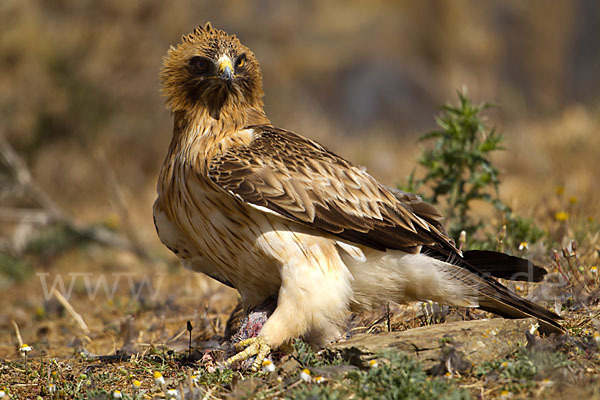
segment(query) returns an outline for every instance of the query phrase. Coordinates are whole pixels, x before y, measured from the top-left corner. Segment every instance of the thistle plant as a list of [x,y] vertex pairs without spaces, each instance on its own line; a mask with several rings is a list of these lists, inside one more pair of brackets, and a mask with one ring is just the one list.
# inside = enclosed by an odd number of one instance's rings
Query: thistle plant
[[[446,105],[442,107],[442,114],[435,118],[439,129],[423,135],[418,141],[434,141],[433,146],[424,150],[417,163],[425,169],[425,175],[417,180],[414,169],[404,189],[411,192],[419,192],[425,186],[431,190],[432,195],[423,197],[432,204],[445,205],[449,234],[457,241],[463,231],[466,236],[470,247],[487,248],[495,246],[497,232],[507,230],[502,239],[503,244],[515,249],[523,242],[533,243],[541,238],[543,232],[533,226],[532,221],[515,216],[511,208],[502,202],[499,196],[500,181],[498,168],[492,163],[491,156],[493,152],[502,149],[503,136],[493,128],[488,128],[481,113],[491,106],[488,104],[473,105],[465,88],[462,93],[458,93],[459,103],[455,105]],[[484,240],[478,242],[474,241],[474,234],[483,228],[483,222],[475,217],[472,212],[472,202],[477,200],[484,201],[492,205],[499,214],[500,226],[496,227],[494,234],[484,233]]]

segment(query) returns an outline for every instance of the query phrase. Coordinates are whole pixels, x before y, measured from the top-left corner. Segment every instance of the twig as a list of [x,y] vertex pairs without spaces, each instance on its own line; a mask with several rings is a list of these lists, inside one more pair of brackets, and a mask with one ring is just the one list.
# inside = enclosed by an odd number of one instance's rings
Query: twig
[[187,330],[189,333],[189,338],[188,355],[188,359],[192,358],[191,357],[192,341],[192,333],[193,327],[191,323],[192,322],[188,320],[187,323],[186,328],[187,326]]
[[115,173],[103,150],[97,150],[94,155],[110,194],[112,202],[123,224],[124,231],[131,243],[133,251],[146,260],[152,260],[152,258],[145,249],[134,225],[131,220],[127,205],[125,198],[125,194],[123,189],[119,182]]
[[6,161],[9,167],[14,171],[17,182],[24,188],[31,193],[32,197],[46,210],[47,210],[56,217],[63,217],[62,209],[41,189],[36,185],[25,163],[4,137],[2,133],[0,133],[0,153]]
[[391,332],[391,316],[390,305],[388,301],[386,304],[386,313],[387,331],[390,332]]
[[165,341],[165,345],[167,343],[171,343],[175,341],[185,334],[187,331],[187,329],[185,329],[179,332],[174,336],[170,338],[169,338]]
[[80,314],[78,314],[63,295],[58,291],[54,290],[52,292],[59,302],[64,306],[67,311],[80,327],[86,335],[89,333],[89,329]]
[[209,387],[207,391],[203,397],[202,400],[207,400],[212,397],[213,397],[212,394],[214,390],[214,386],[210,387]]
[[564,279],[568,284],[572,286],[572,285],[569,279],[565,274],[561,266],[560,259],[560,257],[557,250],[555,248],[553,251],[553,257],[556,264],[559,272]]
[[23,344],[22,336],[21,336],[19,328],[17,324],[14,320],[11,320],[11,322],[13,326],[15,331],[15,335],[18,343],[18,346],[20,349]]
[[41,210],[21,208],[0,207],[0,221],[7,222],[19,222],[30,223],[45,224],[51,219],[47,212]]
[[[17,182],[26,193],[40,205],[41,211],[28,210],[29,214],[21,213],[23,218],[37,219],[42,220],[42,214],[46,215],[43,223],[54,223],[61,224],[80,236],[110,247],[115,247],[132,252],[150,261],[155,261],[150,259],[148,255],[139,243],[133,243],[126,238],[112,232],[106,228],[98,227],[92,227],[80,224],[76,222],[56,204],[48,194],[36,184],[26,164],[0,132],[0,154],[8,166],[13,172]],[[18,213],[11,215],[7,213],[15,211],[10,209],[4,209],[0,216],[0,220],[5,219],[9,219],[13,220],[17,218]],[[36,212],[40,214],[32,214]]]

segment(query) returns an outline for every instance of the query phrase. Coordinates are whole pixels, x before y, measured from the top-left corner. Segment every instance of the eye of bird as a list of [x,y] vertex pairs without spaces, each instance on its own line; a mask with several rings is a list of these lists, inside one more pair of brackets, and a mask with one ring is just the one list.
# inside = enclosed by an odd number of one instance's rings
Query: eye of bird
[[235,68],[237,69],[241,68],[245,65],[246,61],[246,56],[245,54],[241,54],[237,59],[235,64]]
[[189,65],[194,71],[195,72],[201,74],[205,74],[209,72],[211,64],[210,60],[204,57],[198,56],[194,56],[188,61]]

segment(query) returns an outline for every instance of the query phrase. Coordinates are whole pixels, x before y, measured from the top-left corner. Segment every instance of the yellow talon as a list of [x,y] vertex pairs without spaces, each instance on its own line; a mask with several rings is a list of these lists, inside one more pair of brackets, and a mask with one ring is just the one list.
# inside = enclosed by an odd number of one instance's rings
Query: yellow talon
[[246,339],[234,344],[234,348],[239,351],[239,352],[226,360],[225,365],[228,366],[236,362],[246,360],[253,356],[257,356],[251,367],[251,371],[257,372],[261,366],[263,361],[270,352],[272,350],[263,337],[258,336],[256,337]]

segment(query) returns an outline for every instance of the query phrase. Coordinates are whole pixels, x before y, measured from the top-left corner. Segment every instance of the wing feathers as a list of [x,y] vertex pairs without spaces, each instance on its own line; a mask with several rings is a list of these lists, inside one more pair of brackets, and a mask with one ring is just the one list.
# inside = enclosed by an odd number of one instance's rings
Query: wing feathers
[[[287,131],[268,126],[253,126],[253,141],[247,145],[229,149],[226,153],[213,159],[209,168],[209,177],[215,184],[254,205],[268,208],[286,217],[336,235],[342,238],[381,250],[389,248],[413,252],[422,245],[432,246],[440,244],[444,247],[455,249],[451,240],[440,227],[438,221],[441,217],[435,208],[424,203],[416,196],[397,191],[392,191],[380,184],[365,172],[313,142]],[[424,212],[423,219],[416,214],[420,210]]]

